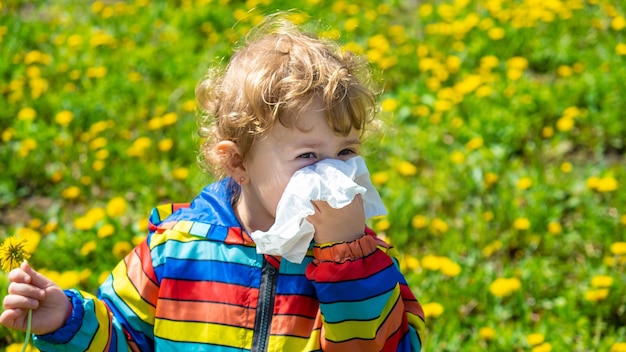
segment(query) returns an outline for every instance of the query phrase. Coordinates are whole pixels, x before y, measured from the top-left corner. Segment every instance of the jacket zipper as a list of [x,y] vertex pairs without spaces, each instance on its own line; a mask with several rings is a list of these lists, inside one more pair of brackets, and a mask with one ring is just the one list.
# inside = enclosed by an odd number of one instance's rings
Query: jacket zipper
[[277,282],[278,280],[278,269],[265,259],[264,260],[261,278],[254,328],[252,347],[250,352],[260,352],[267,351],[273,314]]

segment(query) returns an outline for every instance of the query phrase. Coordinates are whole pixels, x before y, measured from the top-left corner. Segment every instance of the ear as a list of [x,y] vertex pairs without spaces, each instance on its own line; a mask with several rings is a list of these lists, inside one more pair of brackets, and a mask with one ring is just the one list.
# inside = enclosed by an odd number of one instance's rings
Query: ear
[[218,142],[215,148],[221,164],[233,180],[241,184],[247,182],[247,171],[244,165],[243,157],[238,146],[232,141],[225,140]]

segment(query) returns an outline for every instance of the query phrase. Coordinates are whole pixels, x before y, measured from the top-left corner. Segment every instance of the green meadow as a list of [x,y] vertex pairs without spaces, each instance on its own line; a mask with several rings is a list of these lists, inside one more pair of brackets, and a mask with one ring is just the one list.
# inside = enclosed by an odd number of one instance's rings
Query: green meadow
[[[424,0],[342,1],[312,0],[42,1],[2,0],[0,8],[0,240],[15,234],[26,239],[32,265],[65,288],[77,288],[94,293],[115,265],[147,234],[147,218],[154,205],[190,201],[213,177],[198,166],[197,112],[193,89],[209,67],[224,64],[233,50],[264,15],[288,9],[292,20],[369,59],[373,73],[372,82],[380,92],[376,127],[364,139],[364,157],[390,214],[370,221],[370,226],[399,249],[402,270],[425,310],[429,330],[426,351],[626,351],[626,2],[610,0]],[[0,349],[19,352],[25,334],[0,327]],[[6,274],[0,274],[1,297],[7,292]]]

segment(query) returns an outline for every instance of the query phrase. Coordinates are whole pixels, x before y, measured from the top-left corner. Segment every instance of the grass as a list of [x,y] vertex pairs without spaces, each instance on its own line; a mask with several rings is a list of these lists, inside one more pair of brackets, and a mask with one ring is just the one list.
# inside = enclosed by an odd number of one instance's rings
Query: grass
[[[365,141],[367,162],[390,215],[370,224],[402,252],[404,272],[428,314],[428,349],[440,351],[562,351],[626,351],[626,202],[625,139],[623,84],[626,80],[626,7],[608,0],[500,1],[322,1],[227,1],[33,2],[1,1],[0,120],[0,238],[18,233],[29,238],[34,253],[30,262],[65,287],[76,287],[93,292],[111,269],[145,233],[150,208],[164,202],[190,200],[212,177],[201,172],[196,164],[198,144],[193,90],[209,65],[224,63],[236,43],[262,16],[276,10],[299,9],[293,20],[318,26],[323,36],[339,40],[346,48],[369,57],[380,88],[381,128]],[[0,346],[8,350],[23,340],[23,335],[0,328]],[[1,276],[0,286],[6,288],[6,277]]]

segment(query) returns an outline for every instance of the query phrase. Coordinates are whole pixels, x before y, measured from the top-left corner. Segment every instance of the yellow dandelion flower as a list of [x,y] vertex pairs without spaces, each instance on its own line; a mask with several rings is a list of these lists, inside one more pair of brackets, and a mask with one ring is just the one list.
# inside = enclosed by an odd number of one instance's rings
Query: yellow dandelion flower
[[547,126],[542,129],[542,137],[548,139],[554,136],[554,128],[550,126]]
[[92,273],[93,272],[89,269],[82,269],[84,270],[80,271],[79,276],[80,282],[85,282],[91,277]]
[[382,219],[376,222],[375,226],[375,230],[378,232],[382,232],[388,230],[390,226],[390,222],[389,220],[385,218],[386,219]]
[[495,216],[493,212],[491,211],[486,211],[485,213],[484,211],[482,218],[487,222],[489,222],[493,220]]
[[29,344],[26,347],[26,340],[24,344],[18,343],[13,343],[6,346],[5,352],[33,352],[40,351],[37,349],[33,346]]
[[603,258],[603,264],[610,267],[614,267],[616,264],[616,262],[615,257],[610,257],[606,256],[604,257]]
[[531,352],[551,352],[552,350],[552,346],[550,343],[546,342],[545,342],[533,347],[532,346]]
[[626,43],[618,43],[615,48],[615,52],[619,55],[624,56],[626,56]]
[[89,209],[85,215],[85,217],[89,219],[94,223],[96,223],[102,220],[105,216],[105,212],[103,208],[99,207],[96,207]]
[[481,327],[478,332],[479,336],[482,340],[489,341],[493,339],[495,337],[496,333],[495,329],[494,329],[490,327]]
[[413,164],[407,161],[401,161],[396,167],[398,172],[403,176],[411,176],[416,175],[417,171],[417,167]]
[[393,98],[385,98],[381,103],[381,107],[382,111],[389,112],[393,112],[397,110],[398,104],[397,100]]
[[197,104],[195,100],[188,100],[183,103],[183,110],[188,111],[186,112],[191,112],[195,111]]
[[443,275],[450,277],[454,277],[459,275],[461,271],[461,266],[457,263],[448,258],[446,258],[442,260],[440,270]]
[[420,268],[420,264],[419,259],[413,256],[409,255],[405,255],[404,258],[402,262],[405,268],[409,270],[414,271]]
[[557,69],[557,75],[560,77],[566,78],[571,76],[573,72],[572,68],[570,66],[566,65],[560,65]]
[[139,219],[137,223],[138,229],[140,231],[144,232],[148,231],[149,225],[149,219],[146,217],[142,217],[144,218]]
[[103,170],[106,165],[104,161],[100,160],[97,160],[92,163],[92,169],[97,172]]
[[96,67],[89,67],[86,72],[86,76],[89,78],[102,78],[106,76],[107,72],[107,68],[103,66],[100,66]]
[[605,275],[597,275],[592,278],[591,282],[591,286],[595,288],[607,288],[612,286],[613,282],[613,277]]
[[525,230],[529,229],[531,224],[528,218],[521,217],[514,220],[513,227],[517,230]]
[[533,183],[531,178],[529,177],[523,177],[518,180],[517,185],[518,189],[523,190],[525,190],[531,187]]
[[14,137],[15,133],[15,128],[14,130],[11,126],[3,131],[0,139],[4,142],[8,142]]
[[19,267],[23,261],[30,258],[30,253],[26,249],[26,239],[18,236],[12,236],[6,238],[0,246],[0,260],[2,268],[7,273],[12,270]]
[[73,224],[76,229],[81,230],[88,230],[92,229],[95,225],[95,224],[90,218],[83,216],[75,219],[74,218]]
[[489,86],[485,86],[478,87],[475,93],[477,97],[481,97],[480,98],[489,96],[493,93],[493,89]]
[[604,177],[600,179],[599,180],[597,184],[596,189],[598,192],[609,192],[616,191],[618,188],[618,184],[617,180],[613,177]]
[[616,342],[611,346],[610,351],[611,352],[626,352],[626,342]]
[[28,221],[28,227],[32,229],[35,229],[41,227],[42,223],[42,220],[38,218],[34,218]]
[[64,127],[67,127],[74,118],[74,114],[70,111],[66,110],[63,110],[55,115],[55,122],[60,125]]
[[411,223],[413,227],[417,229],[421,229],[425,228],[428,224],[428,219],[423,215],[415,215],[412,219]]
[[453,163],[458,164],[463,164],[465,161],[465,155],[460,151],[455,151],[451,154],[450,158]]
[[574,126],[574,119],[570,117],[564,117],[566,116],[559,118],[556,123],[556,126],[559,131],[566,132],[572,130]]
[[626,255],[626,242],[616,242],[612,244],[611,243],[610,249],[611,253],[612,253],[615,255]]
[[434,11],[434,7],[432,4],[428,3],[424,3],[419,6],[418,11],[420,17],[424,18],[430,16]]
[[622,29],[626,28],[626,19],[622,16],[616,16],[611,22],[611,28],[617,31],[621,31]]
[[[451,73],[455,73],[458,72],[462,64],[462,60],[458,56],[452,55],[447,57],[445,63],[447,71]],[[480,79],[480,76],[469,76],[475,78]]]
[[515,81],[519,80],[522,76],[523,75],[523,71],[521,69],[513,68],[509,68],[506,73],[508,79]]
[[489,187],[493,186],[498,180],[498,175],[492,172],[487,172],[484,177],[484,181],[486,186]]
[[426,318],[436,318],[441,315],[444,311],[444,307],[440,303],[434,302],[425,303],[422,307]]
[[62,197],[66,199],[75,199],[79,196],[81,192],[79,188],[75,186],[71,186],[66,188],[62,191]]
[[499,62],[499,60],[496,56],[490,55],[489,55],[482,57],[480,60],[480,66],[481,68],[489,70],[494,68],[498,66]]
[[491,27],[487,32],[488,37],[493,40],[500,40],[504,38],[506,33],[504,29],[500,27]]
[[591,189],[596,189],[598,184],[601,178],[594,176],[587,178],[586,183],[587,187]]
[[20,150],[19,148],[18,155],[21,157],[26,157],[31,151],[36,149],[38,144],[37,141],[31,138],[27,138],[23,140],[22,139],[20,146]]
[[625,226],[626,226],[626,214],[625,214],[621,216],[620,219],[620,223]]
[[103,148],[108,144],[108,140],[106,138],[102,137],[98,137],[94,139],[89,143],[89,145],[90,149],[95,150]]
[[560,164],[560,170],[564,173],[570,173],[573,169],[573,167],[571,163],[569,162],[564,162]]
[[540,344],[544,342],[545,340],[545,338],[543,334],[539,333],[533,333],[526,336],[528,342],[531,346],[535,346]]
[[30,228],[18,228],[15,232],[16,236],[24,240],[24,250],[29,253],[34,253],[37,247],[41,240],[41,236],[40,232]]
[[528,68],[529,63],[527,59],[523,57],[517,56],[509,58],[506,63],[507,67],[512,68],[523,70],[527,68]]
[[169,138],[164,138],[166,139],[163,139],[158,142],[158,149],[162,152],[166,152],[170,150],[173,146],[174,142],[173,139]]
[[442,235],[446,233],[448,231],[449,227],[447,223],[443,220],[439,218],[436,218],[431,221],[430,228],[429,228],[431,233],[435,235]]
[[495,297],[502,298],[510,295],[517,291],[521,288],[521,283],[519,279],[515,278],[499,278],[492,282],[489,286],[489,290]]
[[130,148],[128,148],[127,152],[129,156],[136,157],[140,157],[144,155],[147,148],[148,149],[152,144],[152,142],[150,138],[146,137],[138,137],[133,143]]
[[352,32],[356,30],[359,26],[359,20],[356,18],[348,18],[344,23],[343,28],[348,32]]
[[37,114],[35,110],[33,108],[27,107],[23,108],[18,112],[17,119],[21,121],[30,121],[34,120]]
[[98,229],[97,234],[98,238],[105,238],[111,236],[115,231],[115,227],[111,224],[104,224]]
[[432,255],[427,255],[422,258],[421,262],[421,266],[425,269],[433,271],[438,271],[441,267],[441,257]]
[[115,243],[115,244],[112,250],[113,255],[117,258],[120,259],[124,257],[132,250],[132,244],[126,241],[122,241]]
[[70,289],[76,287],[80,282],[80,272],[76,271],[71,270],[73,271],[68,271],[61,273],[57,281],[56,281],[59,286],[63,289]]
[[97,244],[95,240],[91,240],[83,244],[80,250],[81,257],[82,256],[86,256],[96,250],[97,246]]
[[127,76],[128,81],[134,83],[141,81],[142,77],[140,73],[135,71],[131,72],[129,72]]
[[377,186],[379,186],[385,184],[389,181],[389,173],[385,171],[380,171],[373,173],[371,176],[372,183]]
[[173,112],[171,112],[164,114],[162,117],[162,121],[163,125],[168,126],[172,125],[176,123],[178,119],[178,117],[177,113]]
[[172,170],[172,175],[174,179],[179,180],[184,180],[188,178],[189,172],[188,168],[182,167],[178,167]]
[[595,289],[586,291],[584,294],[584,298],[588,301],[594,303],[601,301],[607,298],[609,293],[609,290],[605,288],[601,288],[599,289]]
[[565,108],[563,112],[562,117],[575,118],[581,116],[582,113],[581,109],[576,106],[568,106],[570,107]]
[[561,233],[562,231],[562,225],[557,221],[553,221],[549,223],[548,222],[547,228],[548,232],[554,235],[557,235]]
[[162,118],[160,117],[153,117],[147,122],[146,127],[150,130],[157,130],[162,128],[163,127]]
[[105,149],[100,149],[102,150],[98,150],[95,154],[95,157],[99,160],[104,160],[108,158],[109,156],[109,151]]
[[106,207],[106,213],[111,217],[118,217],[122,215],[126,212],[127,208],[127,203],[125,199],[121,197],[115,197],[111,199],[110,199]]
[[483,146],[483,138],[479,137],[475,137],[466,143],[466,148],[470,150],[475,150]]
[[140,236],[133,236],[132,240],[131,240],[133,245],[136,246],[137,246],[143,242],[147,237],[148,236],[142,235]]

